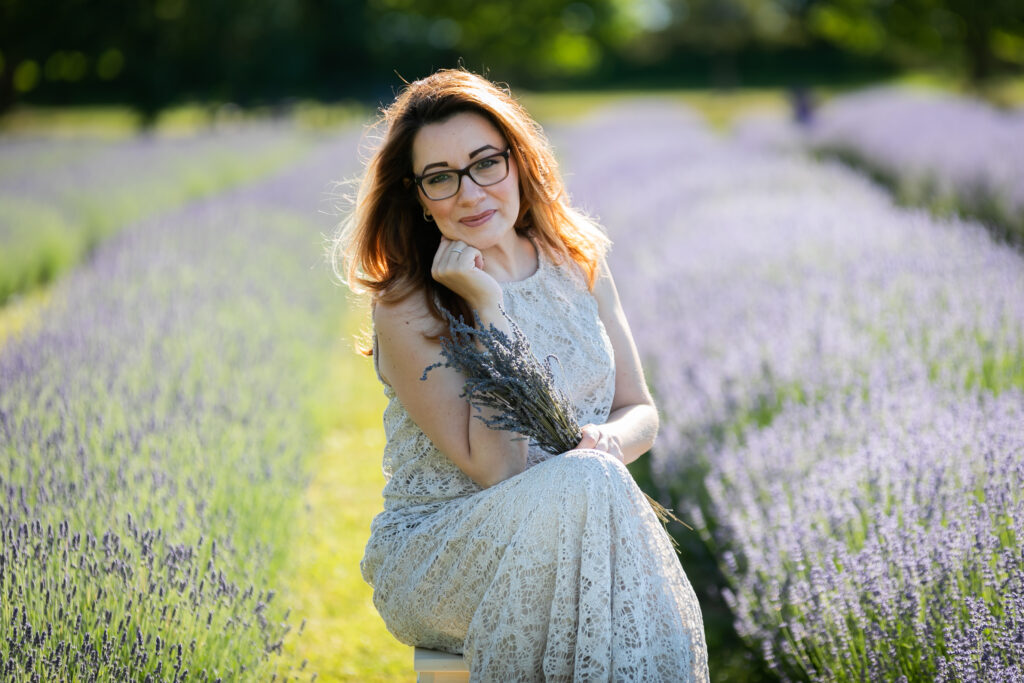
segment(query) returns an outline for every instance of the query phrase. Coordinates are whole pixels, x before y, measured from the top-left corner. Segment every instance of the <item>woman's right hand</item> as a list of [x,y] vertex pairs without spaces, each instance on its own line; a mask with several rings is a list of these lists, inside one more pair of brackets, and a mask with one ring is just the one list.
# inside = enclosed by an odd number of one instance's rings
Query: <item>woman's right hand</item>
[[495,311],[503,301],[503,294],[499,283],[488,273],[484,270],[485,264],[484,256],[479,250],[462,241],[454,241],[442,236],[441,241],[432,263],[431,274],[434,280],[447,287],[465,300],[470,307],[482,315]]

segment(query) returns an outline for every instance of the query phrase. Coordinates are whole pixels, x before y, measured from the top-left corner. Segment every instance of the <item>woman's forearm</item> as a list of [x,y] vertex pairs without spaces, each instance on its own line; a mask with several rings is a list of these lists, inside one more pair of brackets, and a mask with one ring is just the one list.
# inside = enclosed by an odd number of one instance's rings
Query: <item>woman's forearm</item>
[[596,427],[619,447],[624,464],[630,464],[653,447],[658,431],[659,419],[657,410],[653,405],[641,403],[622,407],[612,411],[605,423]]
[[487,488],[526,470],[527,441],[518,434],[501,430],[492,429],[475,416],[489,417],[491,411],[485,408],[481,414],[471,407],[468,427],[470,460],[473,465],[474,479],[482,487]]
[[[485,408],[481,413],[471,406],[469,412],[468,437],[470,460],[473,464],[474,474],[473,478],[477,483],[486,488],[522,472],[526,469],[527,441],[518,434],[488,427],[477,415],[486,418],[490,417],[493,411]],[[507,319],[497,305],[474,310],[485,327],[493,325],[507,335],[511,335],[511,329]]]

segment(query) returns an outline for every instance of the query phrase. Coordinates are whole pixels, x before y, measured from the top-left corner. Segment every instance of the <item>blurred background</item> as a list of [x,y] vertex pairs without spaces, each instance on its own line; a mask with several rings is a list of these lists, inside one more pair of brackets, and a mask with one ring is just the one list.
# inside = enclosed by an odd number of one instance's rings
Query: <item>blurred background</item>
[[185,103],[287,109],[300,101],[377,103],[388,100],[400,83],[458,63],[522,90],[729,88],[758,86],[845,86],[923,71],[956,87],[970,87],[997,101],[1015,100],[1012,79],[1024,71],[1024,3],[1020,0],[558,0],[436,0],[428,3],[405,0],[104,0],[0,1],[0,114],[27,105],[129,104],[143,126],[152,124],[164,109]]
[[[1020,419],[1024,380],[1024,154],[1024,88],[1024,0],[0,0],[0,483],[0,555],[16,586],[66,588],[69,571],[92,567],[60,601],[30,589],[0,605],[0,646],[3,680],[138,680],[173,668],[233,680],[268,680],[272,671],[297,680],[411,681],[412,654],[383,628],[358,567],[372,518],[380,509],[383,396],[369,362],[351,349],[366,316],[332,277],[323,255],[349,187],[332,182],[359,176],[365,124],[407,82],[458,64],[511,86],[553,141],[575,202],[599,217],[617,243],[612,266],[664,419],[657,450],[631,469],[642,488],[685,513],[699,531],[677,530],[684,565],[702,603],[714,681],[841,680],[936,680],[952,665],[959,679],[1009,680],[983,667],[1009,651],[1024,668],[1020,623],[1024,623]],[[906,566],[941,565],[949,575],[923,579],[871,554],[783,567],[772,564],[789,519],[815,558],[835,538],[816,535],[819,502],[846,496],[854,517],[834,527],[850,548],[908,545]],[[799,593],[820,578],[806,569],[835,568],[849,606],[878,597],[871,623],[836,617]],[[882,439],[896,476],[880,485],[867,439]],[[956,424],[991,397],[994,404],[953,442],[932,424]],[[845,398],[869,393],[887,415],[845,415]],[[998,623],[979,620],[962,587],[980,585]],[[899,578],[892,598],[854,570],[878,567]],[[105,539],[92,562],[74,564],[79,533]],[[929,527],[934,501],[967,526]],[[65,535],[44,563],[37,556],[51,525]],[[154,555],[167,575],[157,592],[133,577],[149,577]],[[906,509],[906,524],[931,542],[889,538]],[[120,647],[96,649],[114,615]],[[124,539],[120,564],[109,564],[107,538]],[[833,647],[833,642],[860,642],[861,661]],[[990,476],[993,452],[1018,469]],[[916,492],[921,482],[943,482],[945,497]],[[813,412],[836,398],[833,423]],[[924,434],[936,442],[906,445],[904,434]],[[815,495],[849,480],[852,493]],[[854,463],[838,476],[829,462]]]

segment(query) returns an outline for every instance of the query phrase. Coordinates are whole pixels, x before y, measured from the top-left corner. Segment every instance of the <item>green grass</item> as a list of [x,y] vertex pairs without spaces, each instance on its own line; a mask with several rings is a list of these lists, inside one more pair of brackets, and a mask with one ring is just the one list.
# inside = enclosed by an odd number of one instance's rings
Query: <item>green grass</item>
[[7,135],[26,135],[52,137],[86,137],[110,140],[124,139],[134,134],[140,123],[140,118],[131,108],[120,105],[63,107],[42,107],[20,105],[0,117],[0,133]]
[[916,70],[904,73],[891,81],[895,85],[908,86],[956,93],[984,99],[997,106],[1006,107],[1024,107],[1024,74],[999,76],[980,86],[973,85],[963,77],[944,72]]
[[327,433],[313,459],[313,478],[304,495],[304,511],[294,532],[290,562],[284,573],[289,577],[281,598],[307,623],[300,637],[287,640],[279,674],[307,680],[316,672],[318,681],[413,681],[412,648],[401,644],[388,632],[372,604],[370,587],[362,580],[359,565],[372,517],[382,509],[381,491],[384,483],[381,467],[384,439],[381,419],[386,400],[372,368],[372,360],[355,353],[351,340],[361,318],[352,312],[340,334],[329,376],[325,378],[322,419]]
[[[559,92],[539,92],[519,91],[517,96],[532,116],[543,122],[570,123],[577,121],[605,106],[623,103],[633,98],[651,97],[679,103],[692,108],[717,132],[727,132],[737,118],[755,112],[763,112],[787,116],[791,110],[788,92],[783,88],[748,88],[741,87],[726,90],[706,89],[622,90],[602,90]],[[1024,76],[1006,76],[994,79],[981,88],[975,87],[962,78],[947,73],[916,70],[906,72],[890,80],[878,83],[939,90],[982,98],[999,107],[1024,107]],[[841,94],[870,85],[861,84],[854,86],[815,86],[810,89],[819,104]]]
[[[0,134],[10,136],[26,136],[54,138],[88,138],[112,141],[130,138],[139,132],[144,120],[137,111],[126,105],[105,105],[55,106],[18,105],[0,117]],[[189,103],[168,108],[160,113],[152,123],[149,132],[162,137],[176,137],[195,134],[217,125],[263,120],[279,113],[268,107],[256,107],[244,109],[229,105],[218,106],[211,104]],[[370,112],[370,108],[355,102],[324,103],[304,100],[291,105],[280,113],[292,117],[297,127],[304,129],[333,128],[363,121]]]
[[28,331],[35,322],[39,320],[40,316],[50,302],[52,292],[51,288],[42,288],[12,300],[5,305],[0,307],[0,352],[8,341]]
[[624,90],[542,93],[525,93],[519,98],[530,114],[539,120],[547,122],[574,122],[603,107],[626,102],[635,98],[656,98],[679,103],[690,107],[702,115],[715,130],[725,131],[738,116],[753,111],[787,112],[789,108],[786,91],[775,88],[739,88],[726,91],[719,91],[707,89],[648,91],[630,91]]

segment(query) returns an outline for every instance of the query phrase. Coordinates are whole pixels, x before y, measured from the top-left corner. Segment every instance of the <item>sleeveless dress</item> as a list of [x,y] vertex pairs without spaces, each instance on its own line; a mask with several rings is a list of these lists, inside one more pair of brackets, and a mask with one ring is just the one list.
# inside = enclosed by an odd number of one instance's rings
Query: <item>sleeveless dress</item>
[[[392,634],[406,644],[463,654],[473,681],[706,681],[708,677],[706,648],[699,604],[668,536],[624,465],[611,455],[595,450],[574,450],[553,457],[531,444],[526,471],[483,490],[438,450],[412,420],[390,386],[382,380],[389,403],[385,411],[384,510],[374,518],[361,566],[364,579],[374,588],[373,602]],[[614,355],[594,298],[577,266],[553,264],[538,248],[538,270],[525,280],[502,283],[505,310],[527,336],[538,359],[554,354],[556,380],[573,402],[579,423],[604,423],[614,395]]]

